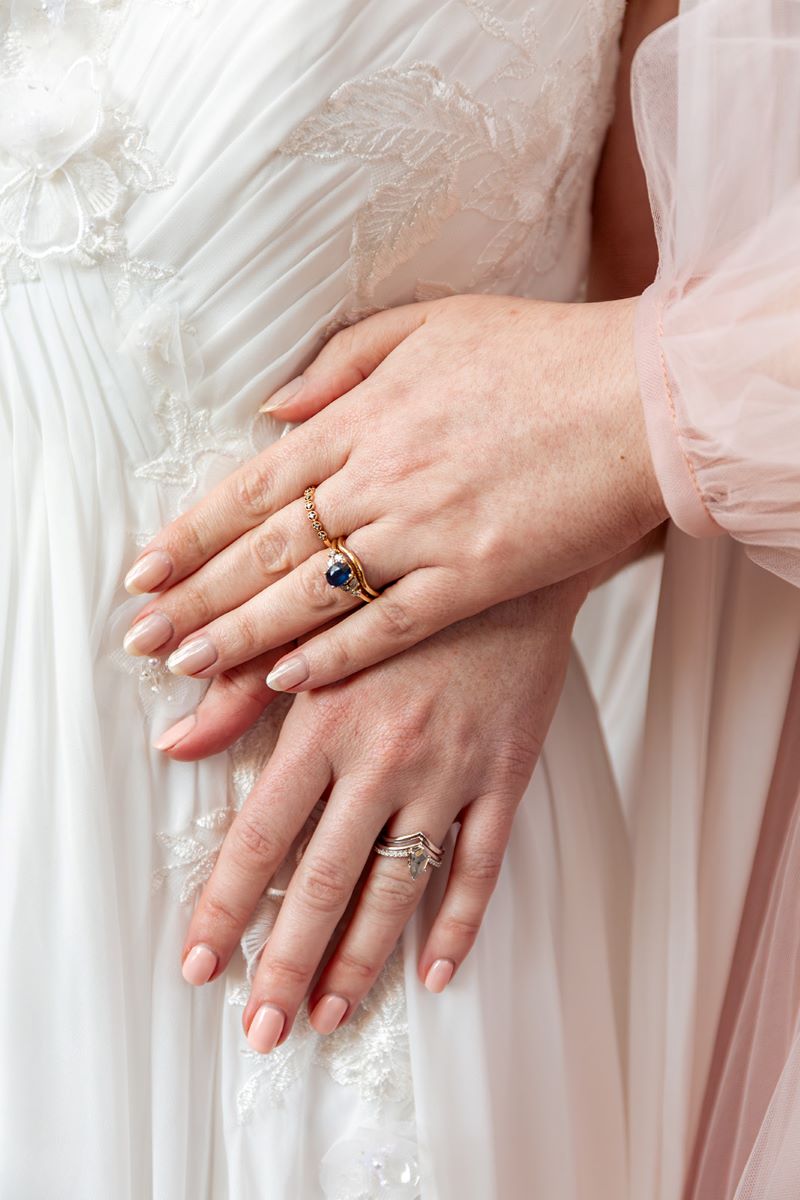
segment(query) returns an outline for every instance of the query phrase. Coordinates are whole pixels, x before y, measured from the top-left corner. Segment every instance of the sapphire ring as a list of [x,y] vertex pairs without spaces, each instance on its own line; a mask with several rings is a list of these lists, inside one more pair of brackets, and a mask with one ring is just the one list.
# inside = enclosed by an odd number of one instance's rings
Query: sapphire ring
[[331,587],[340,589],[366,603],[370,602],[378,598],[379,592],[369,585],[361,561],[355,553],[345,545],[343,539],[338,538],[331,540],[325,576],[327,581]]
[[374,850],[380,856],[390,858],[407,858],[411,879],[415,879],[430,867],[439,868],[442,864],[444,852],[442,848],[437,846],[425,833],[419,831],[412,834],[399,837],[390,837],[384,834],[375,842]]

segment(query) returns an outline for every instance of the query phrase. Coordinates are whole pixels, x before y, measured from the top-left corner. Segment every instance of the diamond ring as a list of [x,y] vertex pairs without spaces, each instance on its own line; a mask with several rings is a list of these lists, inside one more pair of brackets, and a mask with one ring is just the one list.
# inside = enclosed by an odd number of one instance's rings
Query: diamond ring
[[390,858],[407,858],[411,877],[415,879],[430,867],[439,868],[442,864],[444,851],[422,832],[422,831],[400,837],[390,837],[383,834],[375,844],[374,849],[379,856]]

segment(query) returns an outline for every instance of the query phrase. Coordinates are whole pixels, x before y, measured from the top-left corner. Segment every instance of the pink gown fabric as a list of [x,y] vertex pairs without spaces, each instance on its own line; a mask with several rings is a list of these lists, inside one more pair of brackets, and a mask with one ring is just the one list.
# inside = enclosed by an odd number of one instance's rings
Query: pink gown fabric
[[640,800],[634,816],[635,880],[630,1059],[630,1194],[642,1200],[785,1200],[800,1194],[800,596],[800,4],[795,0],[694,0],[642,45],[635,61],[633,89],[638,142],[647,174],[660,251],[659,276],[640,302],[637,323],[637,357],[652,456],[674,527],[670,531],[654,648]]

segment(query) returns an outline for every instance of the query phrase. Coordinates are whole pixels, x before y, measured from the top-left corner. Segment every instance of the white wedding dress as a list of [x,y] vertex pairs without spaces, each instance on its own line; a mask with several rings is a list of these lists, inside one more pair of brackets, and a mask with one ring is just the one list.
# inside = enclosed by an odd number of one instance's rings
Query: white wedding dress
[[[704,810],[702,771],[678,787],[667,732],[700,709],[695,750],[707,727],[716,674],[755,661],[753,721],[778,730],[792,674],[779,642],[799,632],[794,591],[725,548],[672,537],[656,652],[646,750],[659,786],[621,803],[591,692],[575,658],[541,763],[521,807],[499,885],[476,950],[444,996],[428,996],[415,979],[422,913],[357,1018],[322,1040],[301,1020],[287,1044],[265,1059],[249,1052],[240,1027],[248,974],[262,946],[293,863],[273,882],[226,978],[197,992],[182,981],[178,961],[191,903],[275,735],[275,713],[230,753],[197,765],[170,763],[149,747],[152,737],[198,702],[197,686],[166,675],[159,660],[128,660],[119,645],[138,602],[127,599],[120,582],[137,546],[281,428],[255,413],[264,397],[303,367],[330,331],[378,307],[471,289],[577,299],[586,267],[591,182],[609,118],[623,0],[0,0],[0,565],[2,758],[0,762],[0,1199],[38,1200],[679,1200],[761,816],[736,825],[737,846],[724,818],[741,780],[723,722],[710,749],[714,805]],[[701,692],[673,687],[675,635],[700,665],[710,629],[725,649],[705,670]],[[755,598],[774,611],[766,651],[744,636]],[[775,751],[769,734],[745,780],[763,792]],[[726,574],[734,581],[723,606],[717,582]],[[637,740],[608,727],[615,747]]]
[[[2,514],[0,601],[7,633],[2,662],[2,944],[6,969],[0,1003],[0,1195],[5,1200],[360,1200],[484,1200],[542,1195],[618,1200],[625,1193],[623,1067],[629,847],[581,669],[573,664],[546,758],[525,803],[481,945],[446,996],[424,995],[415,977],[416,930],[358,1017],[337,1035],[319,1040],[302,1021],[287,1045],[263,1060],[249,1051],[240,1028],[246,973],[280,897],[268,897],[227,979],[196,993],[179,976],[180,952],[191,900],[275,733],[267,723],[231,754],[194,766],[166,762],[149,740],[198,700],[193,686],[166,677],[158,660],[128,660],[118,647],[137,603],[126,599],[120,580],[139,543],[281,428],[255,413],[264,396],[300,369],[330,330],[379,306],[471,289],[575,297],[585,269],[590,185],[609,116],[622,1],[378,0],[16,1],[1,0],[0,179]],[[582,728],[580,757],[568,731]]]

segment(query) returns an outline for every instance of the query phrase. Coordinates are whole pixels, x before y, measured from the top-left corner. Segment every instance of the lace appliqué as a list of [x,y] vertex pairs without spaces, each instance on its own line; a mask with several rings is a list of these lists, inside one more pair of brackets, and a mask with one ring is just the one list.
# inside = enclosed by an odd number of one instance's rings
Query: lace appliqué
[[310,1025],[305,1007],[298,1015],[291,1038],[266,1058],[248,1049],[243,1052],[244,1057],[258,1065],[237,1095],[237,1117],[242,1124],[251,1120],[260,1101],[264,1100],[273,1106],[280,1106],[292,1086],[314,1066],[324,1069],[338,1085],[359,1090],[359,1094],[373,1105],[376,1120],[391,1106],[398,1106],[406,1116],[413,1116],[413,1097],[402,954],[397,949],[373,988],[349,1022],[327,1037],[319,1037]]
[[158,841],[168,856],[168,861],[153,874],[153,886],[156,891],[165,884],[170,883],[176,888],[179,901],[184,904],[189,902],[210,877],[223,840],[235,817],[236,810],[231,806],[224,806],[195,818],[188,829],[174,835],[161,832],[157,835]]
[[[300,125],[281,147],[283,154],[326,161],[354,158],[370,169],[372,182],[366,200],[355,216],[351,245],[351,295],[344,306],[348,321],[375,309],[377,286],[438,236],[445,222],[460,211],[476,211],[497,224],[498,231],[480,255],[466,290],[484,290],[524,278],[526,271],[547,272],[558,262],[568,227],[611,112],[611,88],[605,79],[608,43],[618,29],[620,1],[607,5],[589,0],[586,13],[587,50],[572,66],[538,62],[535,14],[529,14],[516,30],[499,19],[484,0],[461,0],[486,34],[509,44],[510,58],[498,78],[521,81],[540,70],[543,82],[534,101],[510,96],[487,105],[462,84],[447,80],[435,65],[422,61],[403,68],[386,68],[342,85],[318,111]],[[480,168],[478,182],[466,183],[463,169],[473,163]],[[427,283],[424,295],[448,294],[449,289]]]
[[157,283],[170,276],[167,267],[131,256],[121,225],[122,214],[136,195],[161,189],[172,181],[147,143],[145,132],[120,105],[109,104],[103,93],[100,68],[123,7],[112,0],[106,7],[76,0],[38,4],[16,1],[7,15],[0,58],[5,69],[0,91],[0,301],[5,297],[9,282],[37,279],[43,262],[62,259],[80,266],[102,268],[117,308],[127,303],[134,280]]

